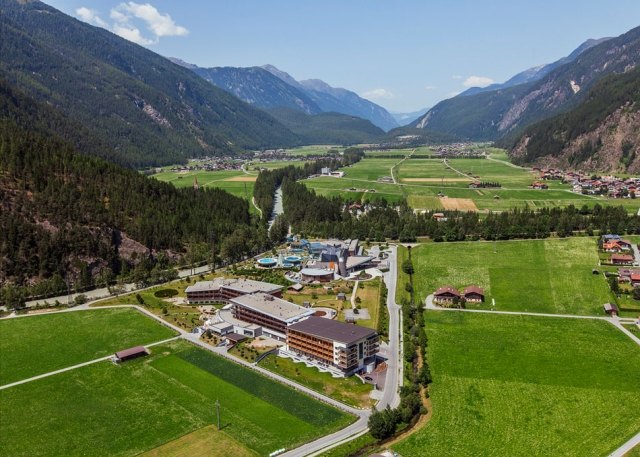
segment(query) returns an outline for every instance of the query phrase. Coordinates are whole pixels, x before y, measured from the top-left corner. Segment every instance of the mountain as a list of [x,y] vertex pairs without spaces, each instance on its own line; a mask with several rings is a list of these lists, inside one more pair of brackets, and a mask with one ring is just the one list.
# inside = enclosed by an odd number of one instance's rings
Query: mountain
[[29,290],[33,293],[52,293],[65,289],[63,275],[79,286],[90,286],[98,276],[114,278],[118,274],[136,281],[147,276],[152,270],[166,268],[168,258],[178,259],[187,242],[206,242],[213,232],[223,244],[227,236],[238,229],[251,230],[248,202],[219,189],[177,189],[172,185],[148,178],[137,172],[99,158],[80,153],[68,142],[57,136],[56,131],[74,130],[76,124],[67,122],[66,117],[48,104],[37,102],[0,79],[0,288],[8,283],[20,286],[40,285]]
[[510,154],[514,161],[528,164],[532,163],[588,171],[640,173],[640,67],[622,74],[611,75],[600,80],[589,92],[586,98],[579,106],[565,113],[529,126],[511,149]]
[[318,79],[312,79],[301,81],[297,81],[287,73],[278,69],[270,64],[262,67],[288,84],[304,91],[320,108],[324,112],[335,112],[359,117],[369,120],[375,125],[386,131],[398,126],[392,115],[384,108],[368,100],[362,98],[352,91],[340,88],[335,88]]
[[397,112],[389,112],[394,118],[398,124],[398,125],[403,126],[410,124],[416,120],[424,115],[430,108],[424,108],[417,111],[405,113]]
[[592,47],[611,39],[609,37],[597,39],[589,39],[584,42],[570,54],[552,63],[536,66],[519,73],[503,83],[495,83],[482,88],[478,87],[471,87],[457,96],[465,96],[472,95],[483,92],[493,91],[510,87],[517,85],[536,81],[542,78],[548,74],[553,70],[565,64],[573,61],[581,54]]
[[301,138],[308,144],[337,144],[346,145],[375,142],[385,135],[384,131],[367,120],[355,116],[351,116],[339,113],[323,113],[312,115],[305,114],[296,109],[281,107],[268,110],[269,113]]
[[455,134],[461,137],[477,140],[493,140],[518,131],[535,122],[568,110],[578,105],[584,98],[589,89],[600,79],[608,74],[621,73],[634,67],[640,59],[640,26],[616,38],[609,39],[586,50],[572,61],[556,68],[539,80],[502,89],[449,99],[439,103],[412,125],[419,128],[423,128]]
[[175,60],[173,61],[187,67],[200,76],[214,85],[234,95],[244,101],[261,109],[266,109],[282,107],[296,109],[307,114],[316,114],[322,112],[320,108],[302,89],[292,86],[263,68],[257,67],[242,68],[232,67],[225,67],[203,68]]
[[263,111],[258,110],[206,82],[192,72],[144,48],[104,30],[74,19],[39,1],[0,0],[0,76],[38,100],[47,102],[84,127],[107,147],[110,160],[130,166],[159,165],[180,162],[191,156],[234,153],[243,149],[292,145],[299,143],[295,135]]

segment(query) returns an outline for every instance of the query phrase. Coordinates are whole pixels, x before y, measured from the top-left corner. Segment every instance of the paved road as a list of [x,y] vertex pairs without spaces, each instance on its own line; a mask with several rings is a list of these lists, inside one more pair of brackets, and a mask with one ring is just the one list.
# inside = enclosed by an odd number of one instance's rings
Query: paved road
[[[623,326],[618,317],[590,316],[580,315],[560,314],[525,312],[507,311],[485,310],[479,310],[452,308],[445,308],[436,306],[433,302],[433,295],[429,295],[425,300],[425,309],[458,312],[481,313],[511,315],[522,315],[538,317],[566,318],[577,319],[601,320],[611,324],[627,335],[630,339],[638,345],[640,345],[640,339],[633,334]],[[626,322],[626,318],[622,320]]]
[[[111,296],[111,294],[107,288],[99,288],[84,292],[71,294],[71,302],[79,295],[84,295],[88,301],[92,301]],[[25,305],[27,308],[45,304],[45,302],[52,304],[57,301],[62,304],[68,304],[68,295],[64,295],[43,299],[28,301]],[[183,278],[194,275],[196,275],[210,271],[210,265],[205,265],[200,267],[178,270],[178,277]],[[136,285],[133,283],[123,284],[123,294],[136,290]],[[154,285],[147,288],[155,287],[158,285]]]
[[619,448],[610,454],[610,457],[622,457],[636,446],[640,446],[640,432],[625,443]]

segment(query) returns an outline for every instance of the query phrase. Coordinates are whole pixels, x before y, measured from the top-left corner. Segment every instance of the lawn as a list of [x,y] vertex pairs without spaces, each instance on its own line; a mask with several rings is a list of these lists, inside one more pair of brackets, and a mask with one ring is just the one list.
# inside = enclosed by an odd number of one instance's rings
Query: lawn
[[434,416],[425,427],[392,448],[402,455],[473,456],[479,455],[546,456],[554,455],[603,456],[608,454],[640,430],[640,348],[613,326],[604,321],[432,311],[426,313],[427,332],[429,339],[429,361],[434,381],[430,389]]
[[243,446],[238,442],[222,431],[218,431],[216,426],[211,425],[195,431],[151,450],[140,455],[140,457],[190,457],[196,455],[201,457],[227,455],[237,457],[256,457],[258,454]]
[[129,456],[150,450],[214,423],[215,419],[215,401],[220,400],[222,433],[251,452],[264,456],[280,448],[290,448],[345,426],[353,419],[341,412],[245,368],[181,341],[154,347],[151,356],[119,365],[103,362],[0,391],[0,436],[12,436],[11,440],[3,440],[0,456],[97,455]]
[[360,303],[361,309],[365,309],[369,311],[370,319],[357,320],[357,324],[366,327],[377,329],[380,307],[379,299],[380,289],[380,279],[376,278],[368,281],[362,281],[359,283],[359,287],[356,293],[356,297],[360,298],[361,302]]
[[[421,302],[439,287],[450,285],[460,289],[473,284],[485,288],[486,300],[483,305],[468,305],[469,308],[481,307],[485,309],[492,308],[493,299],[497,310],[592,315],[603,315],[602,304],[611,301],[613,297],[603,276],[592,274],[592,269],[598,266],[597,248],[595,238],[587,237],[576,237],[564,239],[515,241],[481,242],[430,243],[413,248],[412,255],[415,270],[414,283],[418,298]],[[404,288],[407,279],[400,272],[398,300],[405,295]],[[401,247],[400,256],[406,256]]]
[[159,341],[176,336],[175,332],[147,317],[133,309],[124,308],[68,312],[0,320],[0,386],[112,354],[118,350]]
[[295,363],[290,359],[278,357],[274,355],[269,355],[262,360],[259,365],[268,370],[290,379],[311,389],[324,394],[337,400],[349,405],[361,408],[370,408],[373,404],[373,400],[368,396],[372,389],[371,385],[363,384],[355,375],[348,378],[335,378],[327,373],[321,373],[318,369],[308,367],[302,363]]

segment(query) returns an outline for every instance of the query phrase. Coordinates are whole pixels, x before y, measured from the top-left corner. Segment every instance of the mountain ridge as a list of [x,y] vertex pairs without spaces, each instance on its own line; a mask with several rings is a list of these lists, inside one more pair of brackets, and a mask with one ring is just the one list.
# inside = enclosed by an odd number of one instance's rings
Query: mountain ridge
[[573,61],[556,68],[540,80],[489,92],[484,92],[464,97],[455,97],[439,103],[424,116],[411,125],[420,128],[428,128],[476,140],[494,140],[520,130],[532,123],[570,109],[580,103],[590,87],[602,77],[612,73],[620,73],[634,67],[640,60],[640,26],[615,38],[611,38],[584,51]]
[[160,165],[181,162],[192,156],[237,153],[245,149],[297,145],[300,141],[295,135],[267,114],[214,87],[193,73],[146,49],[103,29],[86,24],[38,1],[21,3],[16,0],[0,0],[0,31],[0,76],[37,100],[49,102],[69,117],[80,123],[109,148],[111,160],[130,166]]

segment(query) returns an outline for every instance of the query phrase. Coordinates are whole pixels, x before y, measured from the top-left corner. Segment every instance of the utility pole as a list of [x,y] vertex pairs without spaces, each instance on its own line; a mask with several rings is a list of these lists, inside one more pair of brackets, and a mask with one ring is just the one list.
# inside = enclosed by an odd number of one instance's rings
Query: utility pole
[[216,408],[217,416],[217,429],[220,430],[220,403],[218,399],[217,399],[215,404]]

